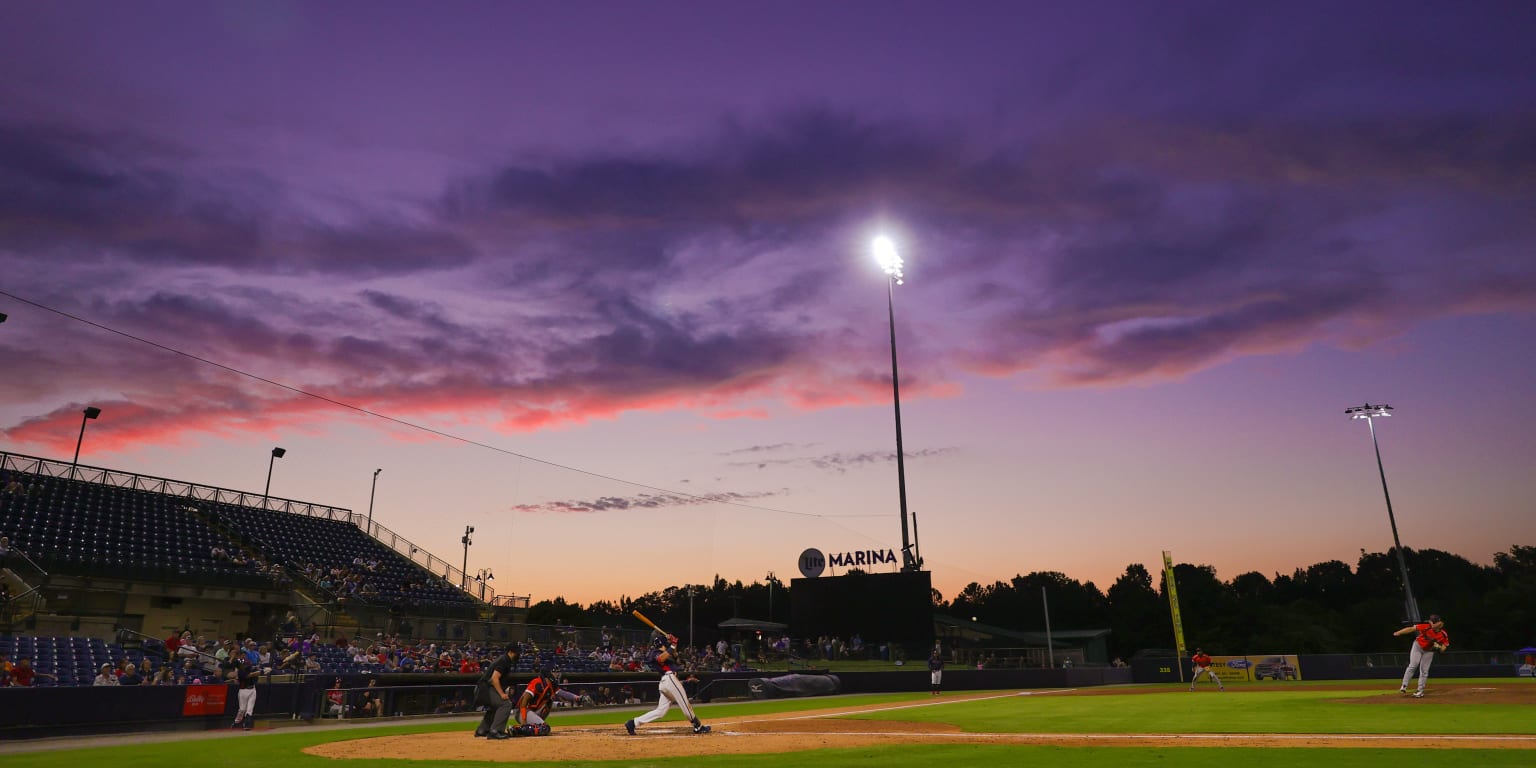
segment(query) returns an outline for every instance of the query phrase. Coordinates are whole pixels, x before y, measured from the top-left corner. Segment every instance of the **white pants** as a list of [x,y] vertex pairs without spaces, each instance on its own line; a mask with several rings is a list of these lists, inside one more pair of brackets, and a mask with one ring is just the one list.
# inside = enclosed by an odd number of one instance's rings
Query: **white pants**
[[931,685],[936,687],[941,685],[942,675],[942,670],[931,670],[930,675],[930,681]]
[[1193,689],[1202,675],[1209,675],[1214,682],[1220,687],[1224,687],[1219,677],[1214,671],[1207,667],[1195,666],[1190,688]]
[[237,697],[237,706],[236,719],[240,720],[254,715],[254,709],[257,692],[255,688],[243,688],[238,690]]
[[1411,647],[1409,663],[1402,680],[1402,686],[1406,688],[1414,676],[1416,669],[1418,676],[1417,690],[1422,693],[1425,689],[1430,669],[1435,653],[1431,650],[1425,650],[1415,641]]
[[694,720],[695,716],[682,685],[673,672],[668,672],[662,675],[659,685],[659,702],[656,708],[634,719],[636,725],[648,723],[659,719],[667,713],[673,703],[677,704],[682,710],[685,716],[690,722]]

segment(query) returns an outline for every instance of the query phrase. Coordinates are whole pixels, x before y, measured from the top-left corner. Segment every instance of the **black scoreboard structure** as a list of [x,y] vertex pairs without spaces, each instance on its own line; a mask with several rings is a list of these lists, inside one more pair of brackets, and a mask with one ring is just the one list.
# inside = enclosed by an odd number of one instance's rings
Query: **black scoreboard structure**
[[926,571],[904,571],[892,573],[871,573],[856,571],[845,575],[792,579],[791,584],[791,634],[797,638],[814,638],[824,635],[842,637],[845,641],[855,634],[861,635],[867,648],[889,643],[904,646],[907,656],[925,658],[934,638],[931,573]]

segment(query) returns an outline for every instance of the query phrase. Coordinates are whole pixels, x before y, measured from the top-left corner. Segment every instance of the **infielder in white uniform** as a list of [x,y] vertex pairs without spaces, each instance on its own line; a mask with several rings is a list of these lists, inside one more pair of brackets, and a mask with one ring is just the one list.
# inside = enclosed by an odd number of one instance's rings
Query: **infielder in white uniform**
[[659,702],[655,709],[625,723],[625,728],[629,735],[636,734],[636,727],[659,719],[667,713],[673,703],[677,704],[692,725],[693,734],[705,734],[711,732],[711,727],[700,723],[689,702],[687,694],[677,676],[675,669],[676,636],[668,635],[658,639],[650,660],[663,672],[659,684]]

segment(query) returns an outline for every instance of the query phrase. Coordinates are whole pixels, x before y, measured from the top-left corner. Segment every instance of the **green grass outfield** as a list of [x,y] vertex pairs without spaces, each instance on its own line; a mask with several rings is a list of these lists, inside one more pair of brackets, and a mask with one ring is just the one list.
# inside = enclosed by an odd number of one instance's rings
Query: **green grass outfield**
[[[739,719],[756,714],[876,704],[915,705],[858,718],[950,723],[966,731],[1008,733],[1131,733],[1536,734],[1536,714],[1530,706],[1443,702],[1382,705],[1350,703],[1346,700],[1396,693],[1391,690],[1294,690],[1251,683],[1225,695],[1208,689],[1192,694],[1180,686],[1139,686],[1122,695],[1065,696],[1046,694],[936,704],[925,692],[699,706],[704,721]],[[1526,767],[1536,764],[1536,751],[1471,749],[1421,750],[1360,748],[1069,747],[953,744],[916,744],[757,755],[726,755],[665,760],[537,763],[515,765],[777,768],[802,765],[859,768],[931,768],[942,766],[1043,764],[1055,768],[1127,768],[1152,765],[1203,768],[1310,766],[1384,768],[1410,761],[1431,761],[1439,768]],[[301,748],[330,741],[414,733],[469,730],[475,721],[463,718],[392,726],[325,729],[298,727],[189,740],[17,752],[0,748],[0,764],[8,768],[68,768],[103,765],[113,768],[221,766],[231,768],[376,768],[445,768],[452,766],[483,768],[496,763],[455,761],[337,760],[304,755]],[[615,728],[639,709],[556,714],[554,727],[608,725]],[[1506,687],[1512,680],[1481,681]]]

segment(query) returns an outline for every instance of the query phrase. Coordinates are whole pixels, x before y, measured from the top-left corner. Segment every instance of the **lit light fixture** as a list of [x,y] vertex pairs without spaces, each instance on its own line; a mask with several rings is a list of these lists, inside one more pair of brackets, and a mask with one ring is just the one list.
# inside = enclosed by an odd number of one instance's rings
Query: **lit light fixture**
[[1378,405],[1364,404],[1366,405],[1347,408],[1345,412],[1351,419],[1368,419],[1380,416],[1385,417],[1392,416],[1391,412],[1393,409],[1390,405],[1382,404]]
[[897,251],[894,242],[888,237],[882,235],[874,238],[872,242],[872,250],[877,262],[885,273],[893,279],[897,285],[903,284],[904,276],[903,271],[904,261]]

